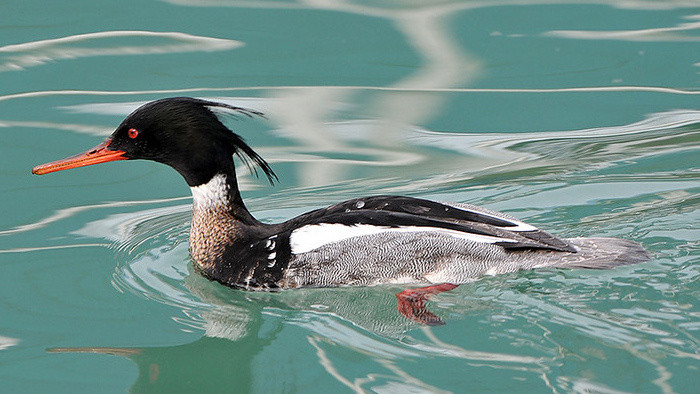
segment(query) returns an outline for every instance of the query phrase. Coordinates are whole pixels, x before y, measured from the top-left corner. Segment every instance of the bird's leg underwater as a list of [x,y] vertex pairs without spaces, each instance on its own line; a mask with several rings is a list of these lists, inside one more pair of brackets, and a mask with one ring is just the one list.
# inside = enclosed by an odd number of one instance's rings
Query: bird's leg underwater
[[396,294],[398,303],[397,308],[400,313],[407,318],[415,322],[431,326],[442,325],[446,324],[437,316],[425,308],[425,303],[434,295],[443,292],[452,290],[459,285],[449,283],[443,283],[441,284],[412,289],[408,289]]

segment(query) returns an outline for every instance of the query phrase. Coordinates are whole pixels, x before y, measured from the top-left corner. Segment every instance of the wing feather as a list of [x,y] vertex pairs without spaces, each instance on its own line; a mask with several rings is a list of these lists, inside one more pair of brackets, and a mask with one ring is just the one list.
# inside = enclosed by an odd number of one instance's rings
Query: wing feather
[[291,231],[307,226],[326,224],[341,224],[347,226],[373,226],[391,228],[425,227],[427,232],[437,229],[462,232],[479,236],[494,237],[501,240],[494,243],[508,249],[541,249],[566,252],[576,252],[574,248],[566,242],[532,226],[504,214],[465,204],[448,204],[408,197],[396,196],[377,196],[350,200],[325,208],[313,211],[298,217],[287,223]]

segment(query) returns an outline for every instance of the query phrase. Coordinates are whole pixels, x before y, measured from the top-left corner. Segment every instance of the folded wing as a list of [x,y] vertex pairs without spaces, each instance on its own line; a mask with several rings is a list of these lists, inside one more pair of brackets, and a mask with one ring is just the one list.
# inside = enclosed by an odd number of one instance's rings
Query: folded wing
[[326,244],[357,236],[381,233],[387,231],[407,232],[434,231],[473,241],[495,244],[508,249],[540,249],[564,252],[577,252],[570,244],[544,231],[504,214],[465,204],[449,204],[408,197],[394,196],[378,196],[351,200],[305,214],[287,223],[291,232],[290,239],[294,254],[308,251]]

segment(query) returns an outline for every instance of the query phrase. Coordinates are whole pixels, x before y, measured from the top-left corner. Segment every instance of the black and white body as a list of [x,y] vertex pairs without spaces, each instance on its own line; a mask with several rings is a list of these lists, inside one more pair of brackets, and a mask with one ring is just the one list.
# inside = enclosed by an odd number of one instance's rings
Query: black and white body
[[190,249],[195,268],[205,276],[228,286],[249,289],[280,289],[304,287],[367,286],[390,283],[426,285],[447,283],[458,284],[469,282],[484,276],[537,268],[549,267],[602,269],[649,260],[645,250],[635,242],[612,238],[582,238],[560,239],[507,215],[470,205],[443,203],[401,196],[379,196],[354,199],[307,213],[279,224],[266,224],[255,219],[245,206],[238,188],[233,155],[239,156],[247,165],[259,167],[272,183],[276,177],[269,165],[240,138],[223,124],[216,114],[222,110],[249,116],[259,113],[220,103],[190,98],[169,98],[148,103],[130,114],[104,143],[81,155],[36,167],[32,172],[39,174],[115,160],[132,159],[154,160],[171,166],[185,178],[193,194],[193,214],[190,237]]

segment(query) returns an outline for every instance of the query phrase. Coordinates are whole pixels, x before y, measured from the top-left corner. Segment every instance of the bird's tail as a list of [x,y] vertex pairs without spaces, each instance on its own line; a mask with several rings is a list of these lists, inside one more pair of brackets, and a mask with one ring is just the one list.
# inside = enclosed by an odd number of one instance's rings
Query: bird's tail
[[635,264],[647,261],[651,258],[648,252],[637,242],[615,238],[571,238],[565,240],[577,249],[577,253],[572,253],[560,257],[556,263],[546,265],[551,267],[572,268],[601,269],[611,269],[618,266]]

